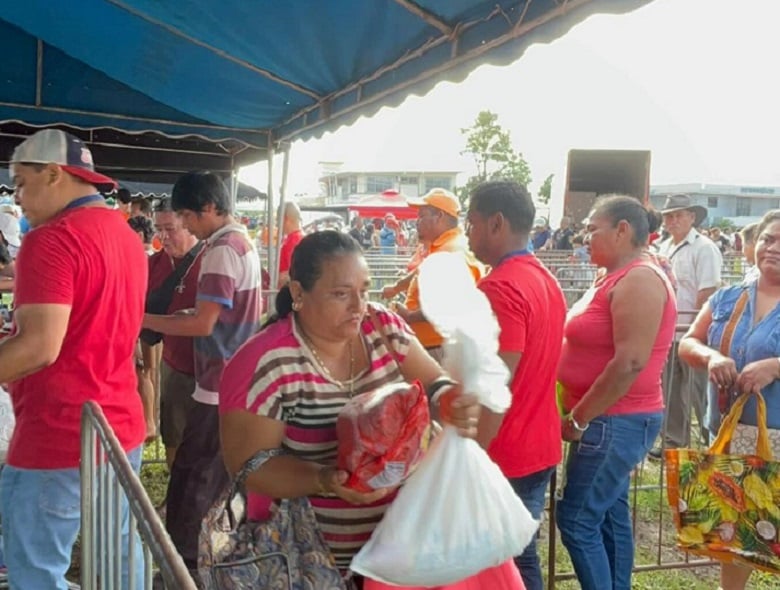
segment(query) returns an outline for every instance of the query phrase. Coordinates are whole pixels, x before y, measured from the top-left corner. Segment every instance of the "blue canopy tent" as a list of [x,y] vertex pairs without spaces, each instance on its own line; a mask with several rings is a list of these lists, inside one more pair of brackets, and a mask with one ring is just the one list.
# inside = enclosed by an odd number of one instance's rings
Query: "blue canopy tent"
[[[168,183],[185,169],[206,168],[234,177],[237,167],[271,156],[295,139],[316,137],[388,105],[399,105],[409,94],[424,94],[441,80],[460,81],[479,64],[510,64],[534,43],[554,41],[581,20],[595,13],[621,13],[635,9],[651,0],[327,0],[219,0],[29,0],[4,3],[0,18],[4,57],[0,62],[0,165],[20,139],[40,126],[65,126],[91,145],[99,169],[120,179]],[[269,177],[269,213],[273,198]]]

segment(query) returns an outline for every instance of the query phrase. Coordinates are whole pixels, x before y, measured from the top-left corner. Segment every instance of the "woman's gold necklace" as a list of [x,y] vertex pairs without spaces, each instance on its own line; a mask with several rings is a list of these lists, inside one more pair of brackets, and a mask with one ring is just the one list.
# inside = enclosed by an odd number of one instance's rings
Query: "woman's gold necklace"
[[354,385],[356,380],[354,376],[354,358],[353,343],[350,339],[349,345],[350,363],[350,376],[348,381],[340,381],[335,378],[325,363],[320,357],[313,343],[309,337],[304,334],[304,337],[316,361],[328,378],[342,388],[346,389],[347,385],[349,389],[348,393],[350,398],[354,395]]

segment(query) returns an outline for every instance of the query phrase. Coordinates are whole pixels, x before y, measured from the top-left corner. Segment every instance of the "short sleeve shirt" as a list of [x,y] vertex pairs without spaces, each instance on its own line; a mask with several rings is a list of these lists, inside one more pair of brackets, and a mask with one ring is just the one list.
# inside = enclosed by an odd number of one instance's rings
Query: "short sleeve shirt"
[[556,374],[563,338],[563,330],[566,313],[566,302],[560,287],[555,279],[535,256],[529,254],[510,258],[496,266],[477,286],[486,294],[500,327],[499,352],[523,353],[511,381],[512,402],[497,435],[488,449],[489,454],[508,478],[522,477],[556,465],[561,461],[561,441],[560,418],[556,401]]
[[289,272],[291,264],[293,252],[304,236],[302,230],[296,230],[285,237],[280,250],[279,272],[282,273]]
[[[189,337],[163,335],[163,343],[162,358],[171,367],[177,371],[189,375],[194,375],[193,338]],[[171,303],[167,311],[170,314],[180,310],[194,308],[196,303],[196,297],[198,286],[198,279],[203,251],[201,251],[173,291]],[[183,258],[174,259],[164,251],[160,251],[149,257],[149,292],[159,288],[182,262]]]
[[[737,371],[741,372],[746,365],[753,362],[770,358],[780,357],[780,305],[777,306],[760,321],[754,325],[756,293],[757,282],[753,281],[721,289],[710,298],[709,303],[712,314],[712,321],[708,331],[708,346],[720,351],[721,339],[738,301],[743,292],[747,291],[748,295],[747,305],[735,327],[728,355],[735,362]],[[770,428],[780,429],[780,380],[775,380],[761,390],[767,406],[767,423]],[[755,398],[751,398],[746,405],[740,422],[757,426],[756,405]],[[709,383],[708,398],[713,407],[717,407],[717,390]]]
[[144,442],[145,425],[140,398],[137,393],[134,354],[143,316],[147,281],[148,261],[141,242],[118,212],[103,207],[78,207],[64,212],[27,234],[20,250],[16,268],[15,305],[58,304],[70,307],[70,318],[59,356],[54,363],[10,384],[16,424],[7,459],[9,466],[28,469],[57,469],[78,467],[80,459],[80,426],[82,405],[92,399],[99,404],[124,449],[131,450]]
[[[301,336],[293,317],[289,316],[272,324],[247,342],[228,363],[220,388],[220,413],[241,410],[285,422],[285,431],[282,447],[285,451],[302,459],[330,465],[335,463],[337,452],[336,420],[339,412],[352,397],[342,384],[330,380],[317,368],[316,359]],[[369,369],[359,376],[354,386],[354,395],[371,391],[385,384],[402,380],[399,364],[407,357],[412,335],[410,328],[400,317],[380,306],[371,304],[386,339],[382,338],[369,318],[364,319],[361,330],[371,363]],[[322,527],[323,533],[340,567],[348,567],[351,558],[369,538],[392,498],[388,497],[374,505],[364,506],[351,505],[337,498],[311,497],[311,502]],[[250,518],[261,517],[253,509],[258,499],[250,497]],[[389,350],[385,343],[389,343],[393,350]]]
[[259,330],[262,309],[261,296],[261,275],[259,258],[242,225],[231,224],[222,228],[209,238],[202,259],[198,285],[197,300],[218,303],[222,308],[211,335],[194,338],[196,388],[193,397],[199,402],[214,405],[218,404],[218,387],[226,363],[240,346]]
[[676,294],[677,298],[678,324],[691,324],[698,310],[696,304],[699,291],[706,289],[720,287],[721,281],[722,255],[715,243],[707,237],[702,235],[694,227],[681,242],[675,245],[670,237],[659,245],[659,253],[670,261],[677,283]]

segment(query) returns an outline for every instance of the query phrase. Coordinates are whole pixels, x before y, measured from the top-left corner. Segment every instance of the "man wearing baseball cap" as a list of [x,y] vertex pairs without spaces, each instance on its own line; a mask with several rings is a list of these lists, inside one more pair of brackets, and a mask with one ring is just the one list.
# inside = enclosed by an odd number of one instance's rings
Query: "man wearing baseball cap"
[[[111,179],[95,171],[90,150],[77,138],[60,130],[42,130],[18,145],[11,159],[11,174],[16,186],[16,198],[34,230],[26,236],[17,259],[13,336],[0,341],[0,383],[9,383],[16,419],[16,426],[0,481],[0,501],[6,561],[11,589],[65,589],[72,548],[80,527],[80,420],[83,404],[91,399],[98,403],[136,471],[140,468],[141,447],[145,434],[144,412],[137,392],[133,354],[143,315],[148,265],[141,242],[118,213],[108,208],[98,191],[109,191],[116,185]],[[122,507],[123,554],[127,555],[129,542],[127,502]],[[143,562],[137,537],[134,541],[136,578],[142,584]],[[125,565],[123,588],[127,588],[127,573]]]
[[[427,246],[425,257],[440,252],[450,252],[461,253],[476,283],[484,275],[484,269],[469,250],[466,238],[459,226],[460,203],[453,193],[441,188],[434,188],[418,200],[410,201],[409,205],[418,210],[417,226],[419,241]],[[397,304],[396,312],[408,322],[422,344],[434,358],[441,361],[441,347],[444,340],[427,320],[421,310],[417,278],[415,273],[410,279],[405,305]],[[384,290],[384,296],[392,297],[400,292],[400,284]]]

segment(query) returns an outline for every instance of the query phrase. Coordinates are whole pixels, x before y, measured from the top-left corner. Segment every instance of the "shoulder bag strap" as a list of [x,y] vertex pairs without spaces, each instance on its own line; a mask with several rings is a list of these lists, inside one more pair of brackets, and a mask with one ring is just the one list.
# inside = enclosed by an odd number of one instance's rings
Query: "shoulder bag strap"
[[[740,295],[725,327],[720,342],[719,351],[723,356],[730,357],[731,346],[735,330],[743,315],[749,299],[749,290],[745,289]],[[735,399],[733,392],[721,389],[718,393],[719,406],[721,411],[725,414],[729,412]]]
[[743,315],[749,299],[749,289],[744,289],[737,301],[723,332],[720,343],[719,350],[724,356],[730,356],[731,345],[736,328]]
[[[180,263],[158,288],[153,291],[154,295],[164,296],[164,299],[167,303],[165,310],[169,307],[173,298],[173,291],[181,279],[186,274],[205,245],[205,243],[201,241],[187,253]],[[147,304],[149,301],[149,296],[147,296]]]

